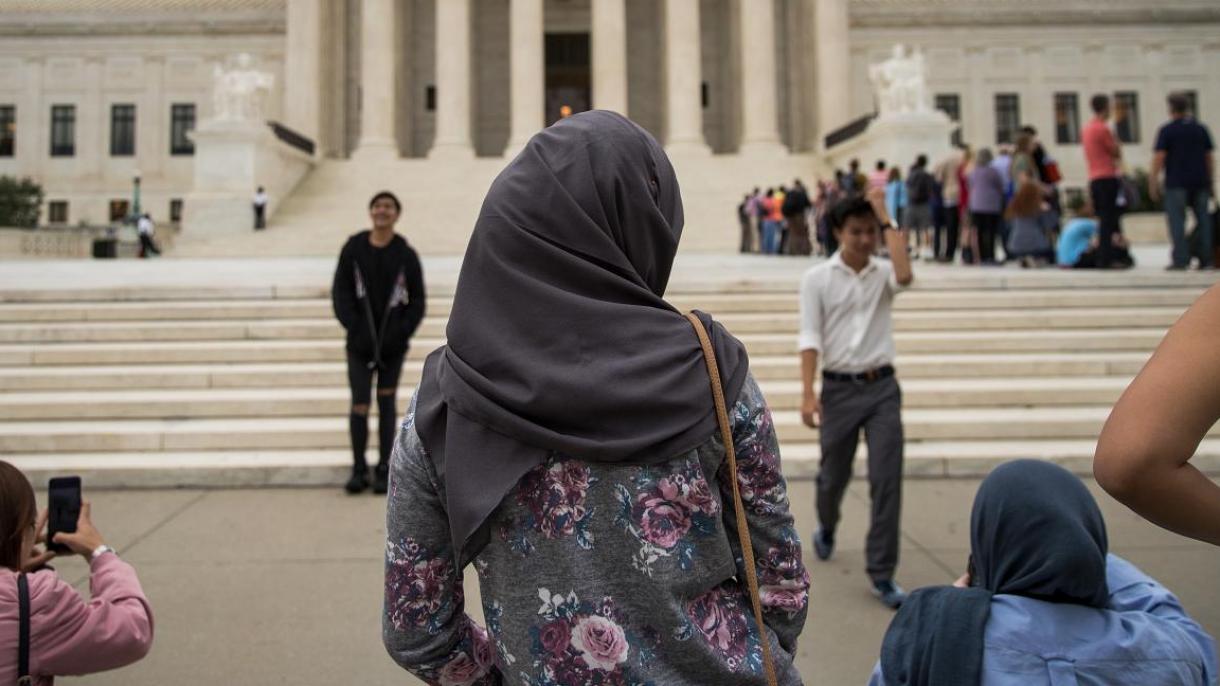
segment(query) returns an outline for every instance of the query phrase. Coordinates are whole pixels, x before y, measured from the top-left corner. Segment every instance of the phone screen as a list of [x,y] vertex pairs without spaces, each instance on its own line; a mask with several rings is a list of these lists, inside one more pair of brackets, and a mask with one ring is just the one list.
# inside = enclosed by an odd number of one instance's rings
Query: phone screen
[[53,536],[58,532],[71,533],[76,532],[81,506],[81,479],[77,476],[52,478],[49,483],[48,494],[48,527],[46,538],[48,548],[57,552],[66,552],[70,550],[65,545],[53,543]]

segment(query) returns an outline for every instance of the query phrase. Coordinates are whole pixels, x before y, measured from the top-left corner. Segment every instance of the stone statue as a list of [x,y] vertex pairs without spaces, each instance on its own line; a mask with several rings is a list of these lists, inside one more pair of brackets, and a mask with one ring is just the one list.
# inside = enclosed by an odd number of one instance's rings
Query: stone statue
[[930,105],[927,100],[927,92],[924,55],[917,49],[909,56],[906,46],[899,44],[894,46],[892,56],[886,61],[869,66],[869,74],[877,99],[880,117],[884,118],[896,114],[930,112]]
[[214,67],[213,102],[213,119],[224,121],[261,121],[263,117],[265,95],[273,88],[274,78],[272,74],[258,70],[253,67],[253,58],[247,53],[241,53],[227,60],[227,69],[218,64]]

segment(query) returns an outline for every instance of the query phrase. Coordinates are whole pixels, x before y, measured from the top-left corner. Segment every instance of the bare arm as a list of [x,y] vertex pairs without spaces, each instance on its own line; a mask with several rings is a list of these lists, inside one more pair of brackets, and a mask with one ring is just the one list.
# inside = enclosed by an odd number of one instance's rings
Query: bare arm
[[801,350],[800,356],[801,360],[802,390],[802,420],[808,427],[816,427],[820,422],[820,402],[815,387],[815,377],[817,372],[818,358],[818,351],[814,349]]
[[1148,178],[1148,189],[1150,197],[1154,200],[1160,198],[1160,183],[1159,178],[1161,171],[1164,167],[1166,157],[1166,153],[1164,150],[1155,152],[1151,162]]
[[1200,442],[1220,417],[1220,346],[1216,346],[1216,332],[1220,327],[1220,286],[1214,286],[1197,301],[1170,330],[1156,352],[1117,403],[1102,432],[1095,457],[1094,473],[1100,485],[1109,493],[1152,522],[1189,537],[1220,545],[1220,487],[1189,463]]
[[[884,230],[883,234],[894,268],[896,280],[901,286],[906,286],[913,282],[913,274],[905,237],[898,230]],[[893,223],[886,207],[884,189],[872,189],[868,194],[868,198],[879,221],[884,226]]]

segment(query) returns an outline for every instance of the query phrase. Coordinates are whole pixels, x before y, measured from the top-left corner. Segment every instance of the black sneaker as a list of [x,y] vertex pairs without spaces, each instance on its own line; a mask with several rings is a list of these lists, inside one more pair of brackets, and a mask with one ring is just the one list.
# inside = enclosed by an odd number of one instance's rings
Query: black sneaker
[[373,485],[372,489],[374,494],[381,495],[386,494],[388,489],[388,465],[383,464],[379,464],[375,467]]
[[349,479],[345,485],[346,492],[353,495],[361,493],[367,489],[369,485],[368,470],[363,467],[354,467]]
[[820,560],[825,561],[832,556],[834,548],[834,539],[833,534],[829,534],[820,528],[814,534],[813,541],[816,555]]
[[872,592],[883,604],[892,609],[896,610],[900,608],[906,598],[907,594],[894,580],[874,581],[872,587]]

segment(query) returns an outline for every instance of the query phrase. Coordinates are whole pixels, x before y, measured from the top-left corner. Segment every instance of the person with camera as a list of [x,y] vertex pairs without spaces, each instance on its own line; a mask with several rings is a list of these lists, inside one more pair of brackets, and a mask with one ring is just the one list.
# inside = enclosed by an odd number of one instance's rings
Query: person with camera
[[[140,660],[149,652],[153,638],[153,620],[150,606],[132,566],[118,557],[92,522],[89,502],[82,503],[75,533],[56,532],[53,542],[88,560],[90,569],[90,599],[86,598],[47,564],[57,553],[35,547],[44,542],[48,511],[37,512],[34,491],[23,473],[7,462],[0,461],[0,668],[0,684],[18,683],[19,677],[31,676],[29,683],[44,686],[51,684],[55,675],[83,675],[119,668]],[[21,633],[29,637],[23,651]]]

